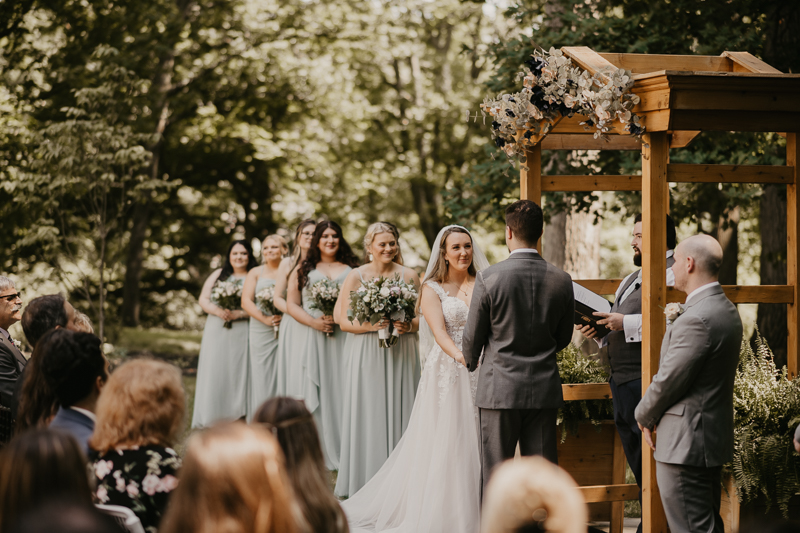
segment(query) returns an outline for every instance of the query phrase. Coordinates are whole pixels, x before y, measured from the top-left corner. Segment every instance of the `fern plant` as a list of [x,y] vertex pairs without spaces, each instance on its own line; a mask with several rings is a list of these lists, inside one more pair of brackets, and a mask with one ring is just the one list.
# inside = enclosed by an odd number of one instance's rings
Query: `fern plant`
[[783,515],[788,517],[788,504],[791,497],[800,492],[800,457],[795,452],[793,444],[794,431],[800,420],[800,377],[789,381],[786,366],[779,371],[774,362],[773,354],[763,338],[757,334],[754,351],[747,342],[743,342],[734,390],[734,460],[730,466],[738,492],[740,502],[747,503],[763,495],[769,509],[773,503],[777,503]]
[[[568,347],[557,354],[557,361],[562,384],[607,383],[610,375],[598,361],[585,357],[578,347],[571,343]],[[611,398],[603,400],[584,400],[566,401],[558,413],[557,424],[562,425],[562,432],[561,443],[565,441],[568,433],[577,434],[579,424],[588,421],[597,426],[603,420],[613,419],[613,406]]]

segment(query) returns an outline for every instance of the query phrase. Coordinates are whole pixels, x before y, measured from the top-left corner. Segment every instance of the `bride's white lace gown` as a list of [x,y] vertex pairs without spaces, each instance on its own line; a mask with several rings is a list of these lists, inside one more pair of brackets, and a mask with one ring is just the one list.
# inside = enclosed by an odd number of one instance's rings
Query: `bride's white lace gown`
[[[469,373],[466,368],[447,355],[436,344],[426,356],[417,394],[407,429],[397,446],[377,474],[360,490],[342,504],[352,531],[411,533],[476,533],[479,529],[479,514],[480,466],[477,409],[473,406],[478,372]],[[440,298],[447,331],[459,350],[469,310],[467,304],[455,297],[449,296],[435,281],[425,282]]]

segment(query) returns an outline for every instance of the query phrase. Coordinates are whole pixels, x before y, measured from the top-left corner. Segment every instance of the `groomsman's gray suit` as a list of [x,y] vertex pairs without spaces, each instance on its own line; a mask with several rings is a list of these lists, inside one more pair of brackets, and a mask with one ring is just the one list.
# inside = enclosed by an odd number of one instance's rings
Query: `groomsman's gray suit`
[[475,371],[482,353],[476,400],[480,418],[483,490],[493,466],[514,455],[518,440],[522,455],[541,455],[557,464],[556,412],[563,403],[561,384],[556,361],[556,354],[570,343],[573,331],[574,297],[570,276],[547,262],[537,253],[526,251],[513,253],[507,260],[478,273],[471,301],[470,311],[462,342],[463,352],[469,371]]
[[657,425],[656,450],[653,456],[657,462],[657,480],[671,532],[723,532],[723,525],[719,515],[721,465],[733,459],[733,391],[742,338],[742,324],[736,307],[728,299],[719,285],[715,284],[693,295],[684,306],[684,312],[668,327],[662,344],[659,370],[635,411],[637,422],[650,429]]

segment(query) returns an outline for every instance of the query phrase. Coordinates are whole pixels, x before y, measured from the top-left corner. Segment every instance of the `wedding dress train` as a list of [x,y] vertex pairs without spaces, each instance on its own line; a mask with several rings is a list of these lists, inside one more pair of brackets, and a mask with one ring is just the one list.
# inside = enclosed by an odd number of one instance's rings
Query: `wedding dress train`
[[[426,357],[417,394],[406,431],[391,455],[374,477],[360,490],[342,504],[352,532],[433,533],[474,533],[479,530],[480,488],[479,431],[476,409],[473,402],[477,383],[477,373],[470,374],[465,367],[444,353],[435,343]],[[427,285],[436,292],[441,301],[447,332],[459,349],[469,309],[462,300],[448,295],[436,282],[428,281]]]

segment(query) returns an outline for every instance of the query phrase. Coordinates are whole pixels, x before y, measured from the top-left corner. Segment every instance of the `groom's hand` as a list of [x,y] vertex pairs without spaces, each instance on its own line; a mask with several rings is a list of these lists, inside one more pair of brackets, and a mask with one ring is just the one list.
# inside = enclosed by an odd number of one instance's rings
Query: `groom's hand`
[[653,427],[652,431],[648,428],[643,426],[639,422],[638,425],[648,446],[654,451],[656,450],[656,446],[655,442],[656,438],[656,426]]
[[606,326],[609,329],[615,331],[620,331],[624,329],[623,318],[624,320],[624,315],[620,313],[610,313],[594,312],[593,314],[599,317],[603,317],[603,319],[597,321],[597,324]]

